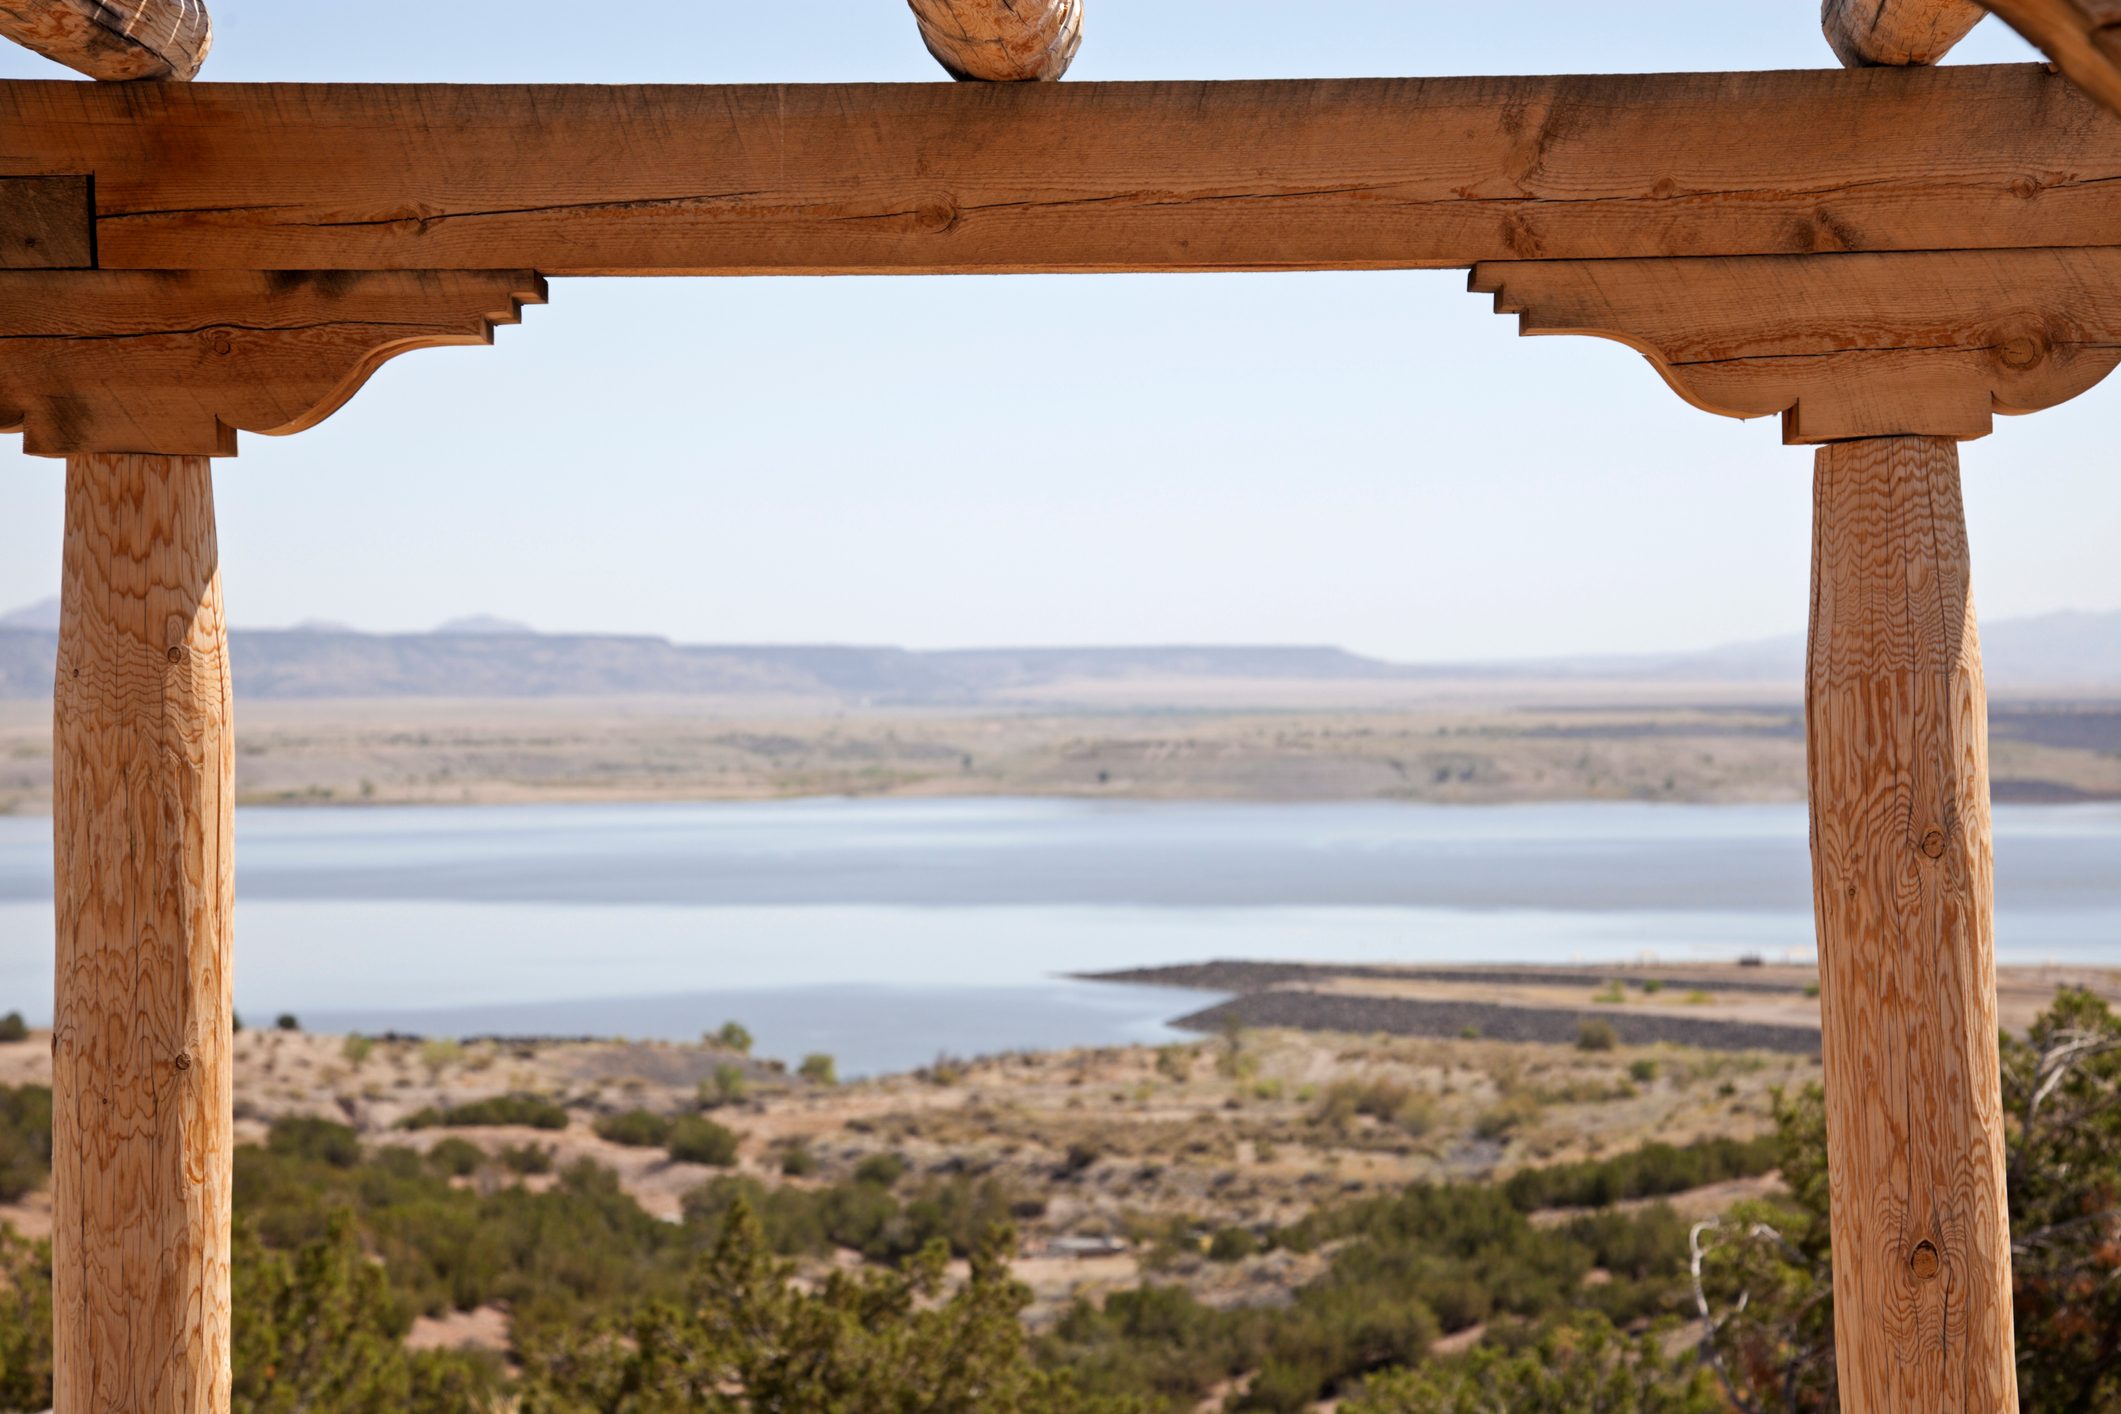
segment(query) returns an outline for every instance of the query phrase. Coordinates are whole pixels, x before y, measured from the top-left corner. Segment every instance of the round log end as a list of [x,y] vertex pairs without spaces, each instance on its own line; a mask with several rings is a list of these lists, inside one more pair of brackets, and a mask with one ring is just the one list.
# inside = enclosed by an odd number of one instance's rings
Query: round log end
[[1988,13],[1976,0],[1822,0],[1822,29],[1831,48],[1845,68],[1935,65]]
[[952,76],[962,81],[999,82],[1053,81],[1063,77],[1081,44],[1083,0],[909,0],[928,50]]

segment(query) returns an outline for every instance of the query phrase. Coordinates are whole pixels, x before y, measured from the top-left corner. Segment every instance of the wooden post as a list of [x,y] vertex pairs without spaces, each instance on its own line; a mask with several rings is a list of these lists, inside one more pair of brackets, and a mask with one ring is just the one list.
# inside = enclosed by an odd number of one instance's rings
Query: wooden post
[[1986,1414],[2017,1409],[1992,926],[1992,865],[1985,695],[1972,600],[1956,441],[1937,437],[1882,437],[1823,445],[1816,458],[1813,590],[1807,709],[1815,904],[1821,972],[1837,1351],[1842,1407],[1852,1414]]
[[58,948],[53,1052],[54,1146],[55,1414],[226,1414],[230,1396],[232,774],[231,698],[208,459],[79,453],[68,460],[55,735],[54,819]]

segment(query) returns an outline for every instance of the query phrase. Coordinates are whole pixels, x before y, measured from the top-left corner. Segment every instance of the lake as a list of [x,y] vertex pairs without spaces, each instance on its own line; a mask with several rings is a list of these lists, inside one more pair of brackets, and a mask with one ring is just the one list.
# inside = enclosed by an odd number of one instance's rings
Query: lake
[[[1198,994],[1068,981],[1065,972],[1216,959],[1449,962],[1810,959],[1812,948],[1805,812],[1801,806],[1249,804],[977,799],[244,810],[239,820],[236,1002],[252,1024],[292,1010],[311,1028],[694,1037],[732,1017],[746,1022],[770,1056],[831,1050],[851,1075],[920,1064],[940,1054],[1170,1038],[1167,1020],[1201,1004]],[[1999,960],[2121,964],[2121,806],[2002,807],[1996,810]],[[48,1020],[52,980],[49,823],[41,818],[0,818],[0,1007]]]

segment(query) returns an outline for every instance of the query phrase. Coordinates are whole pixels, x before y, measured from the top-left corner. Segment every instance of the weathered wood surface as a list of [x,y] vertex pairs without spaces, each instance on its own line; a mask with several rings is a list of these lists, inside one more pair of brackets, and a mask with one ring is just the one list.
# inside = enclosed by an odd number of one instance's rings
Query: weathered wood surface
[[533,269],[554,274],[950,272],[1452,267],[1489,259],[1645,257],[2103,244],[2121,230],[2121,123],[2039,65],[1692,75],[1198,83],[733,87],[141,85],[0,83],[0,174],[94,173],[101,265],[137,269]]
[[961,80],[995,82],[1051,81],[1061,79],[1081,46],[1083,0],[908,0],[927,49],[952,76]]
[[203,0],[0,0],[0,36],[17,42],[46,57],[99,80],[189,80],[199,72],[212,45],[212,28]]
[[56,1410],[71,1414],[118,1409],[148,1414],[223,1414],[229,1401],[230,1214],[233,1149],[230,966],[233,893],[231,700],[209,468],[204,459],[82,455],[68,462],[54,749],[54,819],[58,948],[53,1049]]
[[1972,599],[1957,446],[1947,439],[1893,438],[1830,444],[1817,454],[1807,729],[1828,1126],[1837,1357],[1842,1407],[1852,1414],[1998,1414],[2017,1410],[1993,944],[1993,882],[1985,695]]
[[2045,53],[2066,76],[2111,110],[2121,114],[2121,0],[1982,0],[1983,4]]
[[42,177],[0,177],[0,269],[72,269],[92,266],[94,217],[90,184],[86,176],[50,176]]
[[1822,0],[1822,29],[1837,58],[1848,67],[1935,65],[1988,14],[1986,9],[1976,0]]
[[1636,347],[1683,398],[1705,410],[1738,418],[1782,414],[1786,441],[1801,444],[1904,433],[1977,439],[1991,431],[1993,414],[2038,411],[2088,391],[2121,362],[2121,247],[1663,261],[1493,262],[1475,267],[1470,286],[1495,295],[1498,312],[1518,313],[1524,334],[1592,334]]
[[491,343],[497,325],[517,322],[523,305],[544,302],[544,282],[526,271],[311,273],[307,272],[0,272],[0,431],[21,429],[27,452],[53,455],[95,450],[232,455],[238,431],[282,434],[305,430],[338,409],[389,358],[417,348]]

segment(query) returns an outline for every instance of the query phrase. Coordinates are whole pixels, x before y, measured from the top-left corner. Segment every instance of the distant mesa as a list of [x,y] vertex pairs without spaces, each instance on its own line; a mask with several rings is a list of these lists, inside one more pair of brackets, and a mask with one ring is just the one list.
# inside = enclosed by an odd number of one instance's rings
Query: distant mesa
[[536,636],[539,630],[525,623],[482,614],[451,619],[433,629],[432,633],[439,636]]
[[[1249,645],[1014,647],[925,651],[826,644],[682,644],[646,635],[541,632],[520,621],[479,614],[452,620],[427,633],[378,633],[313,622],[282,629],[235,629],[230,647],[238,693],[246,699],[450,698],[711,699],[778,708],[910,707],[958,709],[1386,708],[1474,698],[1531,702],[1616,701],[1631,694],[1694,702],[1799,700],[1804,670],[1804,639],[1793,635],[1688,652],[1425,664],[1392,663],[1325,646]],[[2105,702],[2121,696],[2121,612],[2067,612],[1984,624],[1983,647],[1991,690],[1999,697]],[[56,651],[57,600],[48,600],[0,616],[0,699],[50,699]]]

